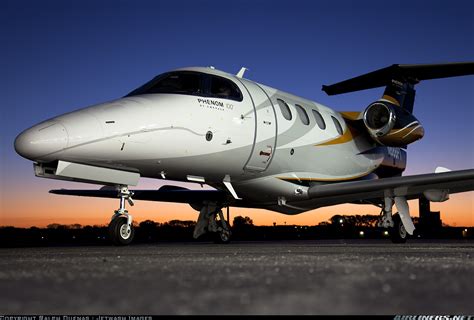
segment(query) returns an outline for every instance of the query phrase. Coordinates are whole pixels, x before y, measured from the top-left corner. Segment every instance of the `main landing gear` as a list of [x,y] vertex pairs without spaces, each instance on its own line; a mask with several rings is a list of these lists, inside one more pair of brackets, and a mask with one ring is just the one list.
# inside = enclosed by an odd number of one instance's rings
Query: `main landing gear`
[[404,226],[399,215],[400,214],[394,214],[392,219],[393,221],[393,226],[389,228],[389,234],[393,243],[404,243],[407,241],[408,235],[407,231],[406,231]]
[[216,243],[221,243],[225,244],[230,242],[231,234],[230,226],[229,222],[229,209],[227,206],[227,220],[225,219],[222,211],[222,207],[215,203],[204,203],[200,210],[199,217],[192,236],[196,239],[207,232],[214,233],[214,238]]
[[127,245],[131,243],[133,239],[134,235],[134,229],[132,224],[133,220],[132,217],[125,208],[125,201],[127,200],[132,207],[134,203],[132,199],[133,192],[129,191],[127,186],[120,186],[118,190],[118,195],[120,198],[120,205],[119,209],[115,211],[108,228],[110,238],[115,245]]
[[[407,202],[404,197],[385,197],[378,226],[388,229],[389,234],[391,239],[393,243],[404,243],[407,241],[408,235],[412,235],[415,228],[411,219]],[[392,215],[392,209],[394,202],[399,212]]]

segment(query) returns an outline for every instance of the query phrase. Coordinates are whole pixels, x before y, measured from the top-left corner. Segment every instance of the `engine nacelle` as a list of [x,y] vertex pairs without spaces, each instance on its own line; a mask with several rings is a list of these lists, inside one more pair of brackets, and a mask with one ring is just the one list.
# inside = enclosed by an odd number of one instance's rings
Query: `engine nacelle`
[[420,123],[411,113],[404,109],[388,102],[379,100],[369,105],[364,112],[363,119],[365,125],[370,135],[374,140],[383,145],[395,147],[402,147],[422,138],[424,134],[424,129]]

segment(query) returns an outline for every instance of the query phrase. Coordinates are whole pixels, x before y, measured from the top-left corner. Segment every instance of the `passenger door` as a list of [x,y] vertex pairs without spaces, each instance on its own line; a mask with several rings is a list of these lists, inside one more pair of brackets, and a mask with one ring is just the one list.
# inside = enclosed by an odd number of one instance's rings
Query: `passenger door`
[[242,83],[248,90],[251,96],[254,109],[255,127],[253,146],[251,153],[247,162],[244,167],[245,171],[261,172],[266,170],[272,159],[275,151],[276,145],[277,123],[274,106],[268,96],[260,86],[252,82],[241,79]]

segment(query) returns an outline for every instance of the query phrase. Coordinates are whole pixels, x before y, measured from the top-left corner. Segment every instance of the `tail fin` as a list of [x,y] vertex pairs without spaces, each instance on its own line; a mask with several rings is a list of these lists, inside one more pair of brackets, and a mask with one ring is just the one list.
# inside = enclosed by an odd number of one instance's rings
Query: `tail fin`
[[414,85],[423,80],[470,75],[474,75],[474,62],[463,62],[459,63],[431,64],[397,64],[337,83],[328,86],[323,85],[322,90],[329,95],[333,95],[363,90],[379,87],[386,86],[383,98],[394,104],[402,107],[412,114],[415,94]]

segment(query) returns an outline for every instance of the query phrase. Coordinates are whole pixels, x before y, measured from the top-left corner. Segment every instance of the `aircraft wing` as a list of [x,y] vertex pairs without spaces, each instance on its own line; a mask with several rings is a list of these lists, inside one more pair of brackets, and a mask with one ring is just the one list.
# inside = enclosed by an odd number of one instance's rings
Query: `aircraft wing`
[[309,188],[308,193],[309,198],[314,199],[318,199],[321,206],[325,206],[351,202],[356,203],[379,202],[386,196],[402,196],[408,199],[416,199],[423,195],[429,199],[430,195],[443,193],[450,194],[474,190],[474,169],[453,171],[438,173],[416,175],[385,178],[374,180],[367,180],[318,185]]
[[[164,186],[159,189],[153,190],[130,190],[134,192],[132,198],[135,200],[162,201],[167,202],[190,203],[199,202],[204,200],[213,201],[225,200],[227,197],[227,193],[219,190],[192,190],[180,187],[170,186]],[[118,191],[112,188],[105,187],[98,190],[80,190],[62,189],[50,190],[49,192],[54,194],[105,198],[118,198]]]
[[[445,193],[450,194],[474,190],[474,169],[466,170],[386,178],[375,180],[365,180],[318,185],[308,188],[308,198],[317,199],[320,207],[346,203],[382,203],[385,196],[404,196],[409,200],[418,198],[429,193]],[[227,192],[219,190],[191,190],[180,187],[170,186],[164,186],[159,189],[153,190],[133,190],[133,199],[138,200],[186,203],[193,203],[205,201],[225,201],[230,199]],[[62,195],[109,198],[119,198],[116,189],[105,187],[98,190],[80,190],[62,189],[50,190],[50,193]],[[233,204],[239,207],[256,207],[244,200]]]

